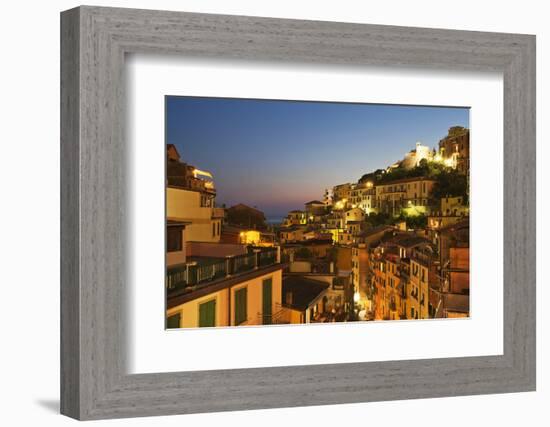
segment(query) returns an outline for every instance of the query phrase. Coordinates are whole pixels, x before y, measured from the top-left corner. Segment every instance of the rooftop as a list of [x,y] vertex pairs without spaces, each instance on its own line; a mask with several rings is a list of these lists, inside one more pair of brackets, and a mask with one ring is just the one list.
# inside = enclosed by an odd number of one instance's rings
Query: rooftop
[[297,242],[293,244],[286,244],[284,245],[288,247],[295,246],[308,246],[323,245],[332,244],[332,238],[328,239],[312,238],[313,239],[309,239]]
[[424,244],[428,244],[432,243],[426,238],[412,235],[396,235],[391,241],[396,244],[396,245],[407,249],[420,245]]
[[181,221],[177,220],[167,219],[166,225],[169,227],[186,227],[184,226],[189,225],[192,223],[189,221]]
[[306,278],[302,276],[284,276],[282,286],[283,294],[283,302],[288,292],[292,293],[292,304],[285,304],[292,308],[302,310],[306,309],[319,298],[321,297],[324,292],[328,289],[329,285],[326,283],[316,280]]
[[375,227],[365,230],[358,234],[359,237],[368,237],[379,233],[393,230],[393,226],[384,225],[380,225]]
[[443,233],[444,232],[451,232],[451,233],[459,230],[469,228],[470,223],[469,218],[470,217],[465,217],[464,219],[457,222],[453,224],[448,225],[439,229],[439,232]]

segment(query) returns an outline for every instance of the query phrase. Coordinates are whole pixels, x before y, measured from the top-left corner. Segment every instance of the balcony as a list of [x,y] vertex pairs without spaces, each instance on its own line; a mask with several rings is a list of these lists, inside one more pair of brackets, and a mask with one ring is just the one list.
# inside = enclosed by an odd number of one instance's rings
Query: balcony
[[192,291],[209,285],[215,282],[226,278],[233,277],[261,268],[273,265],[277,263],[277,248],[264,248],[257,249],[250,253],[234,256],[229,256],[225,258],[199,258],[195,261],[189,262],[183,265],[174,266],[167,269],[166,278],[166,288],[170,293],[175,291],[186,290]]

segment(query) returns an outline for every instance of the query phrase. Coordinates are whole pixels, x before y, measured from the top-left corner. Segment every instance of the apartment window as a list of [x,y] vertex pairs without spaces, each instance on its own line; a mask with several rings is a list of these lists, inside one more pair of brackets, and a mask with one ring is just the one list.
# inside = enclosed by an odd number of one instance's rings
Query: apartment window
[[180,328],[181,313],[177,313],[177,314],[170,316],[167,319],[167,326],[166,324],[167,329],[175,329]]
[[234,298],[235,296],[235,325],[239,325],[247,320],[247,288],[245,287],[235,291]]
[[216,300],[213,300],[206,302],[199,305],[199,327],[212,327],[216,326],[216,318],[215,314],[216,306]]
[[213,237],[216,236],[216,223],[212,223],[212,235]]
[[167,252],[174,252],[182,250],[182,235],[183,227],[167,227]]
[[217,224],[217,235],[219,236],[221,233],[221,224],[219,221]]

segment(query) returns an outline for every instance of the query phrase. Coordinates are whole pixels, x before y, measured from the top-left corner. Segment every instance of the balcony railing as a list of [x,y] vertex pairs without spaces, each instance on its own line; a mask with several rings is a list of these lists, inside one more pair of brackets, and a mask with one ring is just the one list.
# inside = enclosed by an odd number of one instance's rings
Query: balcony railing
[[277,248],[266,248],[268,249],[256,250],[251,253],[230,257],[223,259],[206,259],[196,262],[192,262],[168,268],[166,276],[166,286],[169,292],[181,289],[206,286],[212,282],[225,278],[246,273],[255,269],[272,265],[277,262]]
[[271,265],[277,262],[276,261],[277,254],[276,250],[271,250],[273,251],[263,251],[259,253],[258,258],[258,265],[261,267]]
[[289,309],[279,304],[275,304],[275,311],[271,314],[262,314],[264,313],[258,315],[258,324],[264,325],[277,324],[286,324],[290,323],[289,314]]

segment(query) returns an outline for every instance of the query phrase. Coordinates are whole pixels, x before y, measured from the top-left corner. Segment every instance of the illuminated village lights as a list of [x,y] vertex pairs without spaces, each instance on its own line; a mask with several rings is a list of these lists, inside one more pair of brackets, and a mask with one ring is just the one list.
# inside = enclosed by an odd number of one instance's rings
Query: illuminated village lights
[[[270,245],[278,249],[263,253],[259,248],[262,244],[259,231],[224,224],[223,228],[217,226],[221,219],[213,199],[206,207],[200,198],[192,198],[193,192],[201,191],[203,196],[212,197],[213,179],[209,172],[188,168],[187,181],[193,183],[193,188],[168,188],[168,199],[177,197],[182,203],[168,205],[180,209],[172,215],[179,222],[172,227],[184,227],[173,243],[189,241],[186,250],[171,251],[167,254],[168,266],[167,287],[172,291],[178,287],[188,290],[185,310],[192,307],[193,315],[185,315],[183,306],[172,305],[167,312],[168,327],[225,326],[276,323],[301,323],[354,320],[388,320],[468,316],[468,294],[461,290],[468,287],[467,271],[449,272],[449,277],[436,277],[422,264],[434,256],[412,253],[414,246],[396,249],[403,239],[421,239],[419,245],[429,245],[432,236],[437,245],[441,235],[451,242],[455,232],[446,229],[461,220],[460,227],[467,227],[468,202],[458,197],[446,197],[439,200],[440,207],[430,196],[434,182],[433,175],[398,179],[394,177],[377,182],[378,172],[363,175],[371,179],[334,186],[332,193],[326,190],[324,200],[308,202],[305,210],[290,211],[277,234],[273,233]],[[411,168],[433,162],[462,171],[468,164],[468,158],[459,153],[446,157],[447,150],[423,152],[418,145],[414,156],[409,156]],[[326,298],[315,295],[305,309],[291,311],[288,307],[296,304],[297,288],[285,291],[283,285],[297,277],[305,278],[303,287],[317,284]],[[214,287],[210,295],[217,300],[214,307],[210,301],[194,303],[194,287],[199,283],[206,290],[210,282],[218,284],[227,280],[230,298]],[[197,266],[190,254],[207,247],[218,248],[217,257],[221,259]],[[455,300],[460,300],[460,306],[447,305],[434,297],[431,286],[435,284],[450,289]],[[385,221],[384,217],[366,219],[365,215],[379,212],[394,219],[391,226],[373,226],[379,221]],[[468,256],[467,240],[451,249],[465,260],[459,267],[463,269]],[[221,249],[235,249],[237,244],[249,246],[241,252],[220,257]],[[255,316],[264,310],[263,294],[273,296],[265,315]],[[336,321],[334,305],[336,292],[342,304]],[[320,275],[328,276],[329,287],[318,280]],[[289,263],[290,275],[281,267],[280,262]],[[221,238],[234,239],[233,245],[227,245]],[[309,249],[296,258],[297,248]],[[193,182],[192,177],[205,182],[202,187]],[[427,222],[414,218],[420,215],[428,216]],[[248,297],[242,295],[244,287],[249,287]],[[265,294],[264,282],[272,290]],[[259,278],[247,279],[254,272]],[[388,230],[395,234],[391,239],[387,235]],[[187,257],[184,269],[181,257]],[[428,171],[436,174],[443,168]],[[382,238],[389,239],[377,247]],[[451,274],[455,283],[451,289]],[[202,210],[191,212],[190,207]],[[458,258],[449,256],[450,262]],[[357,310],[365,310],[362,316]]]

